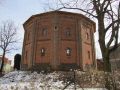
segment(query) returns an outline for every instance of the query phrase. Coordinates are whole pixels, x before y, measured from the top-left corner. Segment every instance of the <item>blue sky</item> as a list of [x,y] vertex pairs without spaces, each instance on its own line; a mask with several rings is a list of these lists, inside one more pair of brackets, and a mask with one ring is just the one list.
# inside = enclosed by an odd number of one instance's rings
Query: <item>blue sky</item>
[[[48,4],[52,6],[51,7],[58,7],[53,5],[56,3],[57,3],[58,0],[0,0],[1,1],[3,1],[0,4],[0,22],[8,20],[10,20],[14,21],[14,22],[18,28],[18,36],[21,40],[18,42],[19,50],[11,52],[12,53],[7,54],[7,56],[9,59],[13,59],[15,54],[18,53],[20,53],[21,55],[22,49],[22,45],[23,37],[24,33],[23,26],[22,26],[25,21],[32,15],[44,12],[49,10],[48,8],[49,6],[46,4],[50,3]],[[99,52],[99,51],[100,50],[96,51]]]
[[[10,59],[13,59],[15,54],[18,53],[20,53],[21,55],[22,49],[22,44],[24,33],[23,27],[23,23],[32,15],[40,13],[46,11],[44,10],[48,8],[46,8],[46,4],[45,0],[0,0],[1,1],[3,1],[0,4],[0,24],[2,21],[11,20],[9,21],[14,21],[14,22],[18,28],[18,36],[21,40],[18,41],[18,47],[19,47],[17,51],[12,51],[12,52],[7,54],[6,56]],[[1,50],[0,53],[1,55]]]

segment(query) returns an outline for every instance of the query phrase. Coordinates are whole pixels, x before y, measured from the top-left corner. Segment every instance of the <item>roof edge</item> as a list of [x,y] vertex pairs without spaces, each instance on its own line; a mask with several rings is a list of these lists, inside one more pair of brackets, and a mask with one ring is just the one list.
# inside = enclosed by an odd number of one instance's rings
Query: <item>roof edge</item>
[[[79,13],[70,12],[66,11],[58,11],[54,10],[56,11],[51,11],[45,12],[38,14],[37,14],[30,16],[31,17],[27,19],[23,24],[23,26],[33,18],[37,16],[46,14],[55,13],[63,13],[76,15],[81,15],[79,16],[83,17],[87,19],[94,24],[95,28],[96,27],[96,23],[92,20],[84,15]],[[95,29],[95,31],[96,31],[96,30]]]

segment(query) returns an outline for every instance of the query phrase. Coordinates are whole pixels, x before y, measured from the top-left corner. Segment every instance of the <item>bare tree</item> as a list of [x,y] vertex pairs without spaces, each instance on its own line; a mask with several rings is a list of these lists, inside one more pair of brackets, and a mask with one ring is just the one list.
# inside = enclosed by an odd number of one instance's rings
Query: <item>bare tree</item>
[[[103,59],[104,63],[104,71],[111,72],[111,66],[109,57],[111,52],[112,52],[112,50],[116,49],[116,48],[118,44],[118,38],[120,22],[120,7],[119,0],[67,0],[67,2],[63,2],[62,0],[59,0],[60,4],[60,7],[56,10],[67,9],[79,10],[85,14],[89,17],[93,17],[91,18],[96,19],[98,23],[97,22],[98,29],[99,43],[102,54]],[[107,34],[110,33],[109,35]]]
[[3,68],[4,64],[4,60],[6,53],[11,51],[12,50],[16,48],[12,45],[15,44],[17,41],[16,37],[17,33],[16,31],[17,29],[14,24],[13,22],[9,21],[4,21],[6,22],[2,22],[2,24],[0,28],[0,48],[2,51],[2,62],[0,70],[0,73],[2,73]]

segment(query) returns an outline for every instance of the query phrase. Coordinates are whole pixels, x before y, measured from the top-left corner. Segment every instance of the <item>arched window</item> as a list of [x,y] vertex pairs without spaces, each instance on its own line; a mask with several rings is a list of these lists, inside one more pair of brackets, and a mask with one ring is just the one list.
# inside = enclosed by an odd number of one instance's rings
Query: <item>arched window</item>
[[41,56],[45,56],[45,48],[41,48],[40,53],[41,51]]
[[72,36],[71,35],[71,31],[70,28],[67,28],[65,31],[65,35],[68,37]]
[[25,57],[27,61],[28,54],[27,50],[25,53]]
[[90,59],[90,51],[88,51],[88,59]]
[[66,54],[67,56],[71,56],[71,53],[72,49],[71,48],[67,48],[66,50]]
[[47,30],[48,29],[44,28],[42,30],[42,36],[47,36]]
[[71,36],[70,30],[69,30],[66,32],[66,36]]
[[28,51],[26,51],[25,54],[25,64],[27,64],[28,58]]
[[30,37],[30,32],[28,32],[27,39],[28,41]]
[[87,32],[86,34],[86,38],[88,41],[89,37],[89,34]]

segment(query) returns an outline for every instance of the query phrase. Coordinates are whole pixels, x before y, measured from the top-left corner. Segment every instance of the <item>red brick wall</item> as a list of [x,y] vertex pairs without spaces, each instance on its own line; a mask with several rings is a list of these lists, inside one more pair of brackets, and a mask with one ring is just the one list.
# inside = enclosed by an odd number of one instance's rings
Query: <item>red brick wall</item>
[[[61,63],[76,63],[77,58],[76,53],[77,53],[76,50],[76,43],[72,41],[63,41],[61,42],[61,46],[60,53],[61,51],[60,55],[61,59]],[[66,53],[67,46],[68,47],[72,49],[71,54],[71,56],[67,56]]]
[[[87,65],[93,64],[92,60],[93,62],[92,58],[93,59],[92,53],[93,55],[92,50],[93,50],[91,44],[92,46],[93,41],[92,43],[91,31],[92,25],[91,27],[88,23],[87,25],[87,21],[86,23],[82,23],[82,27],[81,31],[82,35],[82,54],[83,60],[82,58],[83,63],[83,67],[85,67]],[[87,37],[87,35],[88,35],[88,36]],[[89,56],[89,54],[90,54],[90,55]]]
[[[51,45],[51,41],[40,41],[42,42],[38,42],[36,48],[36,52],[35,63],[50,63],[52,54],[51,51],[52,53],[51,48],[52,50]],[[41,51],[40,53],[41,48],[45,48],[45,56],[41,56]]]
[[[94,59],[95,59],[93,54],[94,50],[92,44],[94,43],[93,39],[93,35],[91,38],[92,32],[93,34],[95,30],[93,30],[94,23],[90,21],[91,20],[85,21],[88,20],[84,17],[78,14],[75,14],[63,12],[52,12],[50,13],[46,13],[38,15],[35,16],[30,18],[24,25],[25,30],[25,34],[23,48],[23,64],[32,64],[32,62],[34,62],[33,64],[48,63],[54,66],[55,65],[60,65],[61,63],[68,64],[73,64],[82,65],[79,67],[85,68],[83,67],[87,64],[93,64]],[[69,56],[66,55],[66,48],[71,48],[71,55]],[[40,53],[41,48],[45,48],[45,56],[41,56],[41,51]],[[47,29],[47,34],[44,36],[42,31],[43,29]],[[26,50],[28,53],[28,60],[25,60],[25,54]],[[70,31],[70,35],[68,37],[66,34],[67,31]],[[88,54],[88,50],[90,54],[89,56]],[[30,39],[28,40],[27,38],[29,37]],[[87,32],[88,38],[86,35]],[[29,36],[28,34],[29,32]]]

